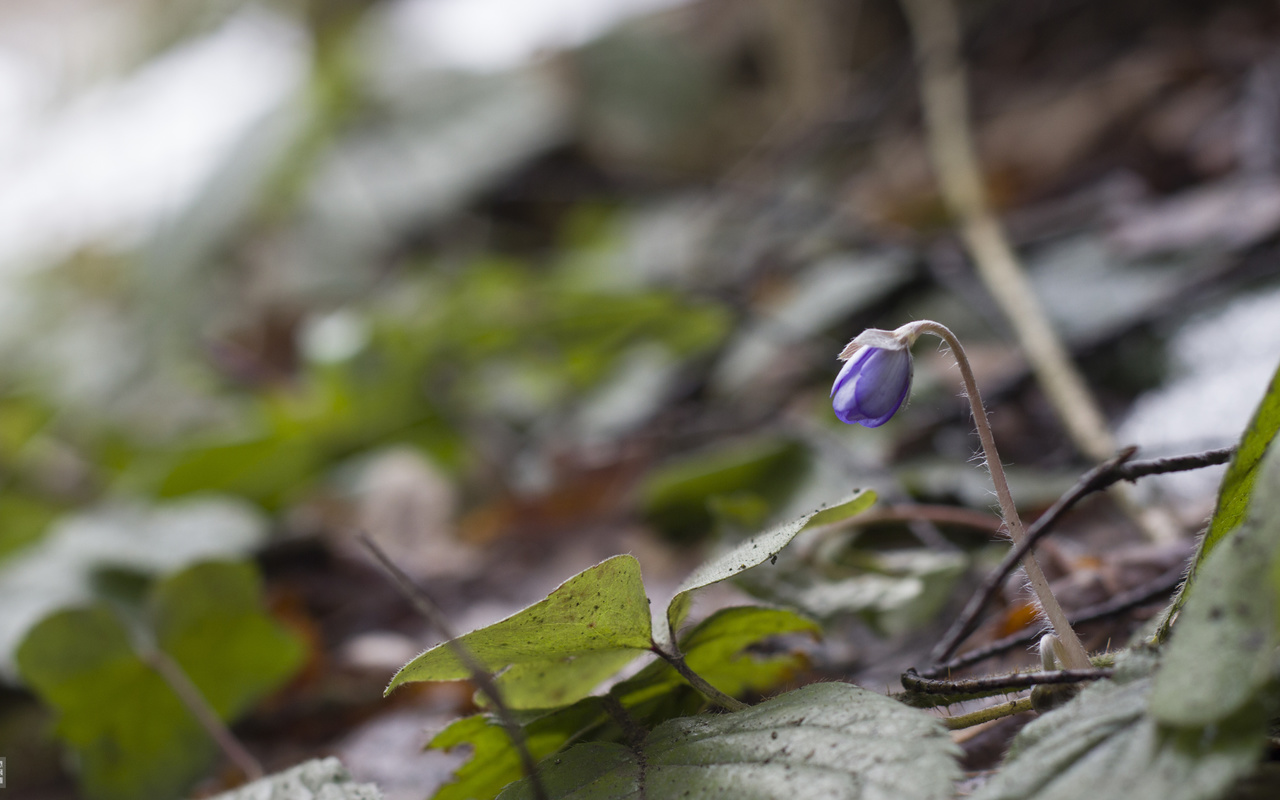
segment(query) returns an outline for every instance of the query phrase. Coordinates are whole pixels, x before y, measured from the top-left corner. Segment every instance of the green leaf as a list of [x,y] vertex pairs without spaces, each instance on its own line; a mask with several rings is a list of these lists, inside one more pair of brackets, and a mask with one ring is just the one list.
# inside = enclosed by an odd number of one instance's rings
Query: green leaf
[[[607,743],[578,744],[543,767],[542,775],[549,795],[557,800],[643,796],[653,800],[739,796],[751,798],[911,798],[921,800],[951,797],[958,750],[937,720],[884,696],[849,684],[814,684],[739,712],[673,719],[658,726],[635,746]],[[505,800],[534,797],[528,780],[522,780],[499,795]]]
[[1201,569],[1217,546],[1242,524],[1248,511],[1260,463],[1280,427],[1280,366],[1278,369],[1242,437],[1225,475],[1220,489],[1216,508],[1208,529],[1201,539],[1189,574],[1174,599],[1163,613],[1155,635],[1156,641],[1165,641],[1173,623],[1198,581]]
[[[504,787],[521,777],[522,769],[519,757],[502,725],[492,715],[480,714],[455,721],[434,737],[428,744],[428,748],[447,750],[466,744],[472,747],[472,757],[455,772],[453,781],[440,788],[432,800],[488,800],[497,796]],[[571,706],[550,712],[540,712],[523,722],[527,748],[535,760],[540,760],[556,752],[588,731],[609,721],[599,698],[588,697]]]
[[969,560],[962,554],[939,552],[920,548],[883,551],[855,548],[842,552],[838,558],[826,557],[820,547],[813,558],[805,561],[794,558],[782,559],[777,570],[760,570],[748,575],[740,584],[754,596],[800,609],[823,621],[842,615],[858,614],[879,632],[894,635],[917,629],[930,623],[952,595],[952,589]]
[[[540,708],[577,701],[639,653],[651,648],[651,618],[638,563],[633,556],[615,556],[565,582],[544,600],[494,624],[458,638],[483,668],[492,672],[512,668],[497,679],[507,701],[513,708]],[[407,682],[466,679],[470,673],[446,641],[407,663],[392,679],[386,693]]]
[[315,475],[322,466],[320,449],[312,437],[266,435],[251,440],[185,448],[169,457],[154,456],[160,466],[152,467],[160,473],[156,481],[155,491],[160,497],[171,498],[198,492],[218,491],[240,495],[270,508],[278,507],[289,494]]
[[0,563],[0,676],[15,677],[13,654],[29,630],[48,615],[65,608],[86,605],[101,597],[102,577],[106,572],[128,573],[146,578],[173,573],[202,561],[244,557],[261,543],[266,534],[266,520],[243,502],[226,498],[204,497],[153,506],[115,505],[61,517],[39,541]]
[[1243,522],[1249,507],[1259,466],[1265,453],[1280,427],[1280,367],[1278,367],[1268,389],[1240,441],[1237,451],[1229,465],[1220,490],[1216,509],[1202,543],[1196,561],[1197,569],[1226,536]]
[[639,648],[627,647],[579,655],[561,656],[516,663],[498,677],[497,682],[505,701],[510,707],[520,709],[550,708],[575,702],[588,694],[594,687],[637,658]]
[[1082,798],[1124,798],[1128,800],[1214,800],[1255,767],[1265,742],[1265,713],[1259,708],[1250,708],[1209,728],[1165,726],[1146,712],[1151,679],[1141,678],[1129,682],[1107,681],[1090,686],[1068,704],[1031,722],[1015,739],[1011,756],[1003,769],[975,795],[973,800],[1078,800]]
[[[712,684],[731,694],[767,691],[792,676],[801,665],[800,656],[790,653],[758,659],[741,651],[772,635],[792,633],[817,634],[817,624],[786,610],[757,607],[722,609],[688,632],[680,643],[688,664]],[[521,777],[520,762],[503,727],[491,715],[478,715],[455,721],[428,744],[431,748],[450,749],[464,743],[473,746],[473,757],[455,772],[455,781],[446,785],[435,796],[435,800],[492,799],[505,786]],[[637,675],[616,685],[609,692],[638,724],[649,727],[673,717],[693,713],[706,702],[665,661],[655,660]],[[583,738],[620,742],[626,735],[605,710],[599,698],[588,697],[571,706],[551,712],[535,712],[523,723],[527,745],[535,759],[541,759]]]
[[178,663],[214,709],[223,719],[235,719],[248,710],[265,692],[285,682],[300,666],[306,654],[300,641],[262,611],[262,581],[254,565],[246,562],[210,562],[196,565],[161,581],[154,589],[150,604],[154,634],[162,649]]
[[868,490],[858,490],[827,508],[816,510],[745,541],[731,550],[706,562],[693,572],[680,586],[668,606],[666,613],[668,630],[659,629],[656,633],[662,643],[670,642],[692,607],[692,592],[732,577],[772,559],[804,529],[840,521],[863,511],[875,502],[875,493]]
[[31,631],[17,652],[18,664],[29,687],[60,714],[55,734],[77,755],[80,780],[87,796],[104,800],[177,797],[202,774],[213,758],[216,748],[165,682],[140,659],[131,646],[128,633],[112,612],[104,607],[63,611],[45,619]]
[[9,490],[0,496],[0,561],[39,540],[54,520],[62,513],[62,509],[52,503],[36,497]]
[[[29,633],[16,653],[18,666],[29,687],[58,713],[57,735],[75,752],[86,796],[105,800],[178,797],[207,767],[215,751],[212,741],[164,680],[135,651],[129,631],[108,607],[97,606],[63,611],[46,618]],[[285,681],[300,664],[301,645],[261,613],[258,582],[249,564],[219,563],[196,566],[161,583],[151,598],[159,647],[184,667],[193,683],[226,719]],[[193,643],[208,636],[212,642]]]
[[[800,665],[798,655],[786,653],[768,658],[758,658],[743,652],[749,647],[771,636],[798,633],[819,636],[821,627],[814,621],[787,610],[753,606],[721,609],[682,636],[680,644],[687,665],[718,689],[732,696],[766,691],[790,677]],[[648,665],[635,676],[618,684],[611,692],[630,710],[642,701],[684,684],[684,679],[664,660],[659,659]]]
[[374,784],[354,784],[349,773],[335,757],[312,760],[263,778],[232,791],[217,795],[209,800],[311,800],[318,797],[327,800],[382,800],[382,795]]
[[1246,519],[1205,559],[1193,594],[1189,598],[1174,627],[1152,697],[1152,713],[1161,720],[1186,726],[1211,724],[1254,702],[1274,674],[1276,645],[1280,643],[1280,609],[1276,609],[1280,583],[1280,448],[1272,448],[1256,472],[1256,489]]
[[718,496],[732,497],[735,505],[757,504],[774,509],[789,496],[803,475],[808,464],[808,455],[804,447],[788,439],[765,439],[745,442],[695,453],[663,466],[646,478],[640,489],[641,506],[647,519],[671,538],[685,541],[697,538],[711,530],[714,515],[707,503]]

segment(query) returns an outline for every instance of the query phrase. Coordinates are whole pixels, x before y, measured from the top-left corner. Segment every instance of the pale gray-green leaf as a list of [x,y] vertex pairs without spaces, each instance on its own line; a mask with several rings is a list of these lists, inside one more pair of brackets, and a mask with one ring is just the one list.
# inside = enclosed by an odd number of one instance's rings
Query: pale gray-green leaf
[[382,800],[382,795],[374,784],[356,784],[337,758],[330,757],[323,759],[316,759],[268,776],[232,791],[217,795],[209,800]]
[[[650,800],[664,800],[733,797],[742,800],[785,798],[858,800],[874,798],[949,799],[958,768],[955,758],[959,751],[937,720],[877,693],[847,683],[814,684],[733,714],[712,714],[674,719],[657,726],[638,747],[596,743],[577,746],[543,765],[544,784],[553,800],[599,800],[642,796]],[[526,779],[505,789],[500,800],[521,800],[534,796]]]
[[1131,682],[1107,681],[1090,686],[1065,706],[1030,723],[1015,740],[1013,750],[1003,769],[974,795],[972,800],[1066,800],[1120,798],[1124,800],[1214,800],[1255,767],[1265,740],[1265,715],[1253,708],[1208,728],[1182,728],[1163,725],[1146,712],[1151,679],[1141,678]]
[[12,655],[33,625],[60,609],[93,601],[97,596],[93,577],[103,570],[121,570],[152,576],[173,573],[199,561],[247,556],[266,539],[267,521],[247,504],[231,498],[207,496],[154,506],[116,505],[63,517],[39,543],[5,561],[0,571],[0,677],[17,679]]
[[837,522],[861,512],[874,503],[876,494],[868,490],[858,490],[829,507],[819,509],[751,538],[729,551],[704,563],[681,584],[668,606],[666,614],[668,629],[664,632],[661,625],[655,633],[666,643],[671,640],[691,608],[693,591],[730,578],[772,559],[803,530],[809,527]]
[[1177,621],[1156,679],[1151,702],[1151,713],[1164,722],[1186,726],[1211,724],[1253,702],[1273,673],[1276,646],[1280,641],[1276,600],[1276,569],[1280,559],[1280,448],[1271,448],[1261,465],[1246,520],[1215,547],[1201,567],[1195,588]]
[[[810,560],[782,559],[778,570],[758,570],[743,579],[743,587],[755,596],[800,609],[820,620],[829,620],[839,615],[858,614],[877,630],[893,635],[916,629],[930,622],[951,596],[956,579],[962,574],[968,561],[964,555],[917,548],[885,552],[859,549],[827,555],[819,548]],[[821,565],[814,570],[813,559]]]

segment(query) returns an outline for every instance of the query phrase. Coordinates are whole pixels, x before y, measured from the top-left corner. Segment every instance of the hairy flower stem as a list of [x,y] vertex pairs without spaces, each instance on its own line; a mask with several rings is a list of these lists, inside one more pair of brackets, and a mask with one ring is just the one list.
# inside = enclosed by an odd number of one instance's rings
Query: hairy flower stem
[[[911,342],[922,333],[934,334],[945,342],[958,365],[984,453],[986,463],[992,478],[1000,508],[1011,539],[1016,543],[1021,542],[1024,536],[1024,530],[1014,502],[974,376],[963,347],[953,333],[943,325],[934,321],[924,320],[904,326]],[[1086,669],[1092,666],[1087,653],[1068,621],[1066,615],[1050,589],[1048,582],[1033,554],[1029,551],[1022,561],[1024,572],[1044,614],[1052,626],[1061,646],[1062,666],[1067,669]]]

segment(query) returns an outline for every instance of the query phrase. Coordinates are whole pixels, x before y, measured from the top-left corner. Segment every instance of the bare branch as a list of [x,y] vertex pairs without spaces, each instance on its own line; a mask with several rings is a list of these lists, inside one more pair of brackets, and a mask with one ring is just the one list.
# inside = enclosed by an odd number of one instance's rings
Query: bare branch
[[729,711],[737,711],[747,709],[748,705],[726,694],[713,686],[701,676],[689,667],[673,641],[671,645],[673,650],[669,653],[655,643],[651,649],[656,654],[665,660],[700,693],[708,700]]
[[1102,490],[1122,480],[1132,481],[1148,475],[1191,470],[1224,463],[1230,459],[1235,448],[1227,448],[1180,456],[1139,462],[1127,463],[1137,451],[1131,446],[1110,460],[1087,473],[1047,511],[1028,528],[1023,539],[1016,544],[973,596],[959,617],[930,655],[935,662],[942,662],[951,657],[962,642],[976,628],[979,615],[1023,556],[1042,538],[1049,533],[1066,512],[1089,494]]
[[1091,668],[1089,669],[1061,670],[1021,673],[960,680],[946,680],[922,678],[913,670],[908,670],[900,679],[905,690],[924,694],[971,694],[991,691],[1018,690],[1041,685],[1069,684],[1110,678],[1114,671],[1110,668]]
[[519,755],[524,773],[529,778],[536,800],[549,800],[537,770],[537,766],[528,748],[523,729],[504,700],[492,676],[462,643],[438,603],[397,566],[372,538],[365,531],[358,531],[356,535],[388,573],[399,590],[436,630],[446,637],[446,643],[471,674],[471,680],[489,700]]
[[264,777],[264,771],[260,763],[242,744],[213,708],[200,690],[176,661],[157,647],[139,648],[139,657],[163,679],[232,763],[238,767],[250,782]]
[[[1086,607],[1069,618],[1073,626],[1091,622],[1121,614],[1172,592],[1185,577],[1185,566],[1179,565],[1154,579],[1117,595],[1106,601]],[[980,648],[965,653],[958,657],[918,672],[922,677],[933,678],[973,665],[1015,649],[1032,645],[1040,638],[1041,632],[1038,627],[1027,631],[1007,636]]]

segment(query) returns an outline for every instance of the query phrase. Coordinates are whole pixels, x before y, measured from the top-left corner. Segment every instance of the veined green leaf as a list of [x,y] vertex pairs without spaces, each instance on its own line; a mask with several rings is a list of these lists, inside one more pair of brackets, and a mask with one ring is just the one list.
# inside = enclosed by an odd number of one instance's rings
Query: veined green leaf
[[[881,695],[848,683],[813,684],[739,712],[672,719],[658,726],[641,741],[630,745],[594,742],[575,746],[545,766],[541,774],[549,795],[557,800],[585,800],[641,796],[654,800],[735,796],[747,798],[912,798],[916,800],[951,798],[958,750],[936,719]],[[521,780],[499,795],[504,800],[533,798],[528,780]]]
[[1033,721],[1015,739],[1012,754],[1003,769],[974,796],[974,800],[1076,800],[1080,798],[1124,798],[1128,800],[1217,800],[1239,779],[1254,769],[1265,743],[1265,713],[1258,707],[1248,708],[1210,728],[1166,726],[1147,713],[1150,678],[1127,681],[1104,681],[1086,688],[1068,704]]
[[[458,638],[483,669],[494,671],[511,668],[497,679],[507,702],[514,708],[541,708],[575,702],[651,645],[651,617],[637,559],[626,555],[613,557],[571,578],[540,602],[494,624]],[[466,679],[470,673],[447,642],[436,646],[406,664],[392,679],[387,692],[406,682]]]
[[323,798],[327,800],[382,800],[382,793],[372,784],[359,784],[354,782],[348,772],[335,757],[309,761],[258,780],[232,791],[217,795],[209,800],[301,800],[313,798]]
[[858,490],[829,507],[816,510],[747,540],[731,550],[706,562],[692,573],[680,586],[666,610],[667,630],[658,629],[655,633],[660,642],[670,642],[692,607],[692,592],[732,577],[772,559],[803,530],[810,527],[841,521],[870,507],[875,502],[875,493],[868,490]]
[[[800,657],[793,653],[758,658],[742,652],[748,647],[776,634],[796,633],[817,634],[816,623],[786,610],[757,607],[743,607],[720,610],[687,633],[680,643],[689,666],[722,691],[732,694],[766,691],[791,676],[800,665]],[[430,741],[430,748],[449,749],[464,743],[473,746],[473,757],[455,772],[455,781],[442,787],[433,800],[488,800],[521,776],[520,761],[503,727],[490,715],[477,715],[456,721]],[[706,702],[664,661],[656,660],[635,676],[614,686],[609,693],[638,725],[649,728],[669,718],[695,713]],[[527,745],[535,759],[541,759],[574,742],[587,739],[613,742],[625,740],[625,733],[605,709],[600,698],[588,697],[569,707],[547,712],[530,712],[523,724]]]
[[[747,692],[769,690],[793,674],[797,666],[797,657],[790,653],[770,658],[757,658],[744,652],[750,646],[772,636],[795,633],[819,636],[822,628],[814,621],[787,610],[755,606],[721,609],[681,636],[680,646],[687,665],[718,689],[732,696],[739,696]],[[636,675],[615,687],[612,692],[627,707],[635,706],[643,700],[682,684],[684,680],[666,661],[659,659],[648,665]]]
[[1254,702],[1275,673],[1275,650],[1280,641],[1280,609],[1276,608],[1280,585],[1280,448],[1272,448],[1259,466],[1248,516],[1204,561],[1198,581],[1174,627],[1153,692],[1152,713],[1162,721],[1187,726],[1210,725]]
[[[505,787],[522,776],[520,758],[503,726],[491,715],[479,714],[454,721],[427,744],[428,748],[446,750],[465,744],[472,747],[472,757],[456,770],[453,781],[440,788],[432,800],[491,800]],[[585,732],[605,724],[609,719],[599,698],[588,697],[569,707],[534,715],[523,722],[526,746],[535,760],[540,760],[559,750]]]
[[1201,540],[1189,575],[1164,613],[1155,638],[1162,641],[1167,637],[1172,623],[1198,582],[1201,569],[1220,543],[1243,523],[1247,514],[1261,462],[1280,427],[1280,366],[1278,369],[1243,435],[1222,482],[1215,511],[1208,528]]

